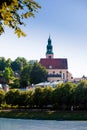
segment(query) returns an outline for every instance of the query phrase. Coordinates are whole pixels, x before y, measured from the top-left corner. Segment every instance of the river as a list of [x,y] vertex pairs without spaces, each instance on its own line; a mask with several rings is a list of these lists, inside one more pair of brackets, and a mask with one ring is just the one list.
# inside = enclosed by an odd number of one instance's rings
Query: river
[[0,118],[0,130],[87,130],[87,121],[54,121],[50,120],[52,121],[44,120],[32,120],[16,119],[12,119]]

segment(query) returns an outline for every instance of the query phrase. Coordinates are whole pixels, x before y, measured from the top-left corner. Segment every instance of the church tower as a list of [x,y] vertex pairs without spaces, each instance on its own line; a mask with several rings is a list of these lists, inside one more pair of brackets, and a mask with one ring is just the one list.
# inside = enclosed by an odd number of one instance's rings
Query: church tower
[[49,35],[47,47],[46,50],[47,48],[46,54],[46,58],[50,58],[50,59],[54,57],[53,50],[53,46],[51,44],[51,40]]
[[46,48],[46,58],[41,58],[39,63],[46,68],[48,73],[47,80],[48,81],[52,82],[53,81],[65,81],[63,82],[67,81],[70,81],[72,76],[68,71],[68,63],[67,58],[54,58],[53,47],[52,45],[50,36],[49,35],[48,42]]

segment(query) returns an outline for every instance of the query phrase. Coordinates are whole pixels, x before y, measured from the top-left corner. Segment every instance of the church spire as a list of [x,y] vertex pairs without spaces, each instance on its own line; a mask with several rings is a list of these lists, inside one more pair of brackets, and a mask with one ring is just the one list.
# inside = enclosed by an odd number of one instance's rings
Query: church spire
[[48,43],[49,44],[51,45],[51,41],[50,36],[49,34]]
[[51,39],[49,35],[48,41],[46,54],[46,58],[53,58],[53,46],[51,44]]

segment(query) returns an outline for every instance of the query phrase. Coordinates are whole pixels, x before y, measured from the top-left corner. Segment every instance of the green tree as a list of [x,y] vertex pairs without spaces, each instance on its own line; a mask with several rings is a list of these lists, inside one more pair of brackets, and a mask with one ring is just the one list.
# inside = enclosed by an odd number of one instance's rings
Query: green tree
[[4,90],[1,90],[0,88],[0,105],[5,102],[5,94]]
[[36,84],[42,82],[47,81],[47,69],[46,71],[45,67],[42,66],[38,63],[34,63],[34,65],[33,65],[30,77],[31,77],[31,82],[32,84]]
[[1,0],[0,3],[0,33],[1,35],[4,31],[4,25],[6,25],[14,30],[15,34],[19,35],[18,36],[18,37],[23,36],[25,36],[25,34],[21,29],[21,27],[20,29],[21,25],[24,25],[24,19],[26,19],[30,17],[34,17],[36,11],[37,13],[38,9],[39,8],[40,8],[39,4],[33,0]]
[[8,91],[5,96],[6,103],[13,106],[14,105],[18,105],[19,101],[20,102],[19,98],[20,100],[20,90],[15,89],[11,89],[13,90]]
[[28,98],[27,102],[29,106],[30,107],[34,107],[34,89],[30,89],[27,93],[28,94]]
[[44,88],[43,91],[42,97],[43,103],[43,104],[46,108],[48,105],[52,105],[52,97],[53,87],[49,86],[48,86]]
[[19,98],[18,103],[17,105],[21,106],[25,106],[25,108],[28,104],[28,92],[26,91],[21,91],[20,94]]
[[20,88],[20,79],[18,78],[14,78],[12,85],[11,83],[11,88]]
[[18,57],[11,63],[11,67],[13,71],[20,73],[23,68],[27,65],[28,65],[28,63],[26,59],[22,57]]
[[74,98],[75,106],[79,106],[79,109],[85,109],[83,108],[87,109],[87,81],[85,80],[84,80],[80,82],[77,86],[75,90],[75,97]]
[[43,88],[39,87],[38,86],[35,90],[33,97],[33,101],[35,106],[39,108],[42,108],[43,106],[42,93],[43,95]]
[[73,92],[74,84],[70,83],[62,83],[64,84],[59,84],[53,92],[53,99],[52,97],[53,101],[53,105],[57,108],[60,109],[63,108],[61,109],[65,109],[69,108],[69,110],[72,104],[73,106]]
[[20,81],[21,87],[25,87],[29,85],[30,83],[30,75],[32,68],[32,66],[30,65],[26,66],[25,66],[21,73],[20,77]]
[[62,94],[63,92],[62,97],[61,101],[62,99],[62,104],[67,106],[65,107],[68,109],[70,109],[73,104],[74,106],[73,102],[74,104],[73,100],[75,99],[73,99],[74,95],[73,90],[75,86],[73,83],[72,83],[66,82],[68,83],[64,83],[61,89],[62,89]]
[[61,101],[62,97],[62,95],[63,93],[61,88],[63,84],[58,84],[56,88],[54,90],[52,94],[52,98],[53,106],[54,108],[59,109],[62,103],[62,99]]
[[14,74],[13,70],[9,67],[6,67],[3,73],[3,76],[7,82],[8,85],[10,82],[11,81],[14,79]]
[[3,71],[5,69],[6,65],[6,59],[4,57],[0,57],[0,70]]
[[11,67],[11,64],[12,62],[10,58],[9,57],[6,61],[6,67]]

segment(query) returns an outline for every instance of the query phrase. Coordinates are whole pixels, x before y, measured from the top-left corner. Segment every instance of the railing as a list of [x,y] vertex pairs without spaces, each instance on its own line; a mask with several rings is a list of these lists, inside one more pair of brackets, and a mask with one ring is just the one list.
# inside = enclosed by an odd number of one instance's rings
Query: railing
[[48,77],[60,77],[61,78],[62,77],[61,74],[48,74]]

